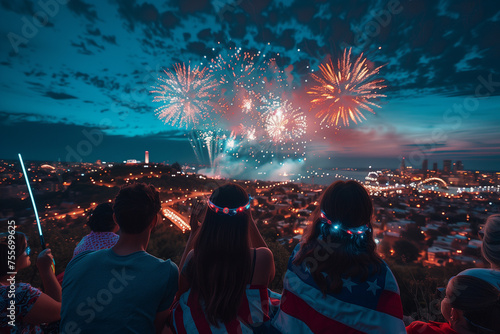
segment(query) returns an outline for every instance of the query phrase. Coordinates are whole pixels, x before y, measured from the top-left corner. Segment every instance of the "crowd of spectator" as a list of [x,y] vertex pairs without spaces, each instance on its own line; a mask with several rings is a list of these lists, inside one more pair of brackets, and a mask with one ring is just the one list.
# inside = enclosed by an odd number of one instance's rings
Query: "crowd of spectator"
[[252,199],[243,188],[235,184],[227,184],[216,189],[206,201],[201,201],[194,206],[190,221],[191,231],[179,268],[170,260],[159,259],[146,252],[150,237],[161,217],[159,192],[152,186],[140,183],[124,186],[115,198],[113,207],[107,203],[97,206],[87,222],[92,231],[77,246],[64,274],[56,277],[52,267],[53,259],[50,248],[40,253],[36,264],[43,282],[44,292],[28,284],[15,281],[15,274],[30,265],[28,240],[22,232],[16,232],[13,240],[8,233],[0,234],[0,333],[43,333],[46,323],[55,323],[56,331],[63,333],[355,333],[500,333],[500,215],[490,215],[482,232],[482,254],[492,267],[468,269],[451,278],[443,292],[441,311],[446,323],[415,321],[405,325],[398,284],[387,264],[377,255],[372,226],[373,204],[365,188],[355,181],[336,181],[321,194],[316,210],[311,214],[308,229],[290,257],[283,283],[283,291],[280,295],[267,288],[275,274],[274,257],[256,226],[250,211]]

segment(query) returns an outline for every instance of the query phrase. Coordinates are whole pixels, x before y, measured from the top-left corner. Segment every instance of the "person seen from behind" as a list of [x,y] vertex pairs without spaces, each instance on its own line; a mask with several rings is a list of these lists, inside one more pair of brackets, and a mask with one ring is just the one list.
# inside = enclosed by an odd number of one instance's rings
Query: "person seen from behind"
[[500,271],[500,214],[493,214],[487,218],[486,224],[480,233],[482,236],[482,252],[483,256],[489,263],[492,269]]
[[318,206],[312,215],[311,223],[301,242],[292,253],[284,279],[283,293],[280,308],[272,323],[273,327],[283,333],[405,333],[402,308],[398,285],[391,271],[377,254],[371,221],[373,213],[373,206],[368,193],[362,185],[354,181],[337,181],[329,186],[321,195]]
[[275,272],[273,255],[260,234],[252,218],[250,210],[252,199],[243,188],[235,184],[227,184],[213,191],[205,208],[195,207],[191,219],[191,233],[181,263],[181,272],[179,280],[179,300],[173,311],[173,329],[178,333],[246,333],[270,319],[269,312],[270,301],[267,287],[274,277]]
[[114,246],[118,240],[119,236],[114,232],[117,232],[119,228],[113,218],[113,209],[111,203],[101,203],[93,210],[88,219],[87,224],[91,231],[88,235],[84,236],[80,242],[74,250],[73,257],[85,251],[92,250],[108,249]]
[[122,187],[115,199],[113,208],[115,221],[120,226],[120,235],[117,243],[110,249],[82,252],[72,259],[66,268],[62,292],[61,329],[62,333],[161,333],[168,315],[168,310],[178,289],[178,268],[171,260],[163,260],[155,257],[146,252],[151,232],[159,221],[160,202],[159,193],[153,186],[142,183],[136,183]]
[[412,322],[407,328],[407,333],[412,334],[496,334],[500,333],[500,272],[495,270],[474,268],[463,271],[456,276],[452,277],[448,283],[444,298],[441,303],[441,312],[446,321],[445,323],[433,322],[426,323],[419,321]]

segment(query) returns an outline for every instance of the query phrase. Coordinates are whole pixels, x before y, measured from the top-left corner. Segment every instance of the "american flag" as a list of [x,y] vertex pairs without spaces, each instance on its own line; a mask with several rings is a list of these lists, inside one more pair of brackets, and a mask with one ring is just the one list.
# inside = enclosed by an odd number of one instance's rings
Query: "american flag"
[[341,292],[336,294],[331,293],[324,296],[310,274],[305,265],[299,266],[294,265],[292,261],[299,248],[299,244],[290,258],[284,280],[284,289],[279,310],[272,323],[274,327],[283,333],[392,333],[406,333],[403,318],[402,306],[397,283],[392,273],[385,263],[382,264],[380,272],[370,277],[365,282],[353,277],[347,277],[343,279],[343,286]]
[[279,303],[279,295],[269,290],[264,286],[252,285],[248,285],[239,307],[238,312],[238,317],[232,321],[218,326],[214,326],[208,322],[205,316],[202,304],[197,293],[190,290],[181,295],[177,304],[174,308],[173,317],[173,323],[175,331],[179,334],[192,333],[208,334],[213,333],[253,333],[253,329],[270,320],[270,313]]

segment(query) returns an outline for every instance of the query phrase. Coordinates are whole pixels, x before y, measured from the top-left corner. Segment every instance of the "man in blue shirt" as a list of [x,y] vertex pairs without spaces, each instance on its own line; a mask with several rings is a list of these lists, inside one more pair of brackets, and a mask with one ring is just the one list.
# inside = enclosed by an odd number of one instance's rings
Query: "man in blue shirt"
[[164,327],[168,310],[178,289],[178,268],[173,262],[156,258],[146,252],[151,231],[156,225],[160,208],[159,193],[153,186],[139,183],[122,187],[115,200],[114,209],[114,218],[120,227],[120,238],[112,249],[84,252],[75,257],[67,266],[63,283],[60,333],[70,334],[87,333],[160,333]]

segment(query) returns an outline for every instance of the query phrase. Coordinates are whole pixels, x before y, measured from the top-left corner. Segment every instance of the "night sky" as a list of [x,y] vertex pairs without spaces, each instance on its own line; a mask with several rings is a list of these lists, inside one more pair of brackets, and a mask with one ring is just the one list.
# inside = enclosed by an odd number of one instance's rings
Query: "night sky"
[[377,76],[386,81],[376,114],[365,113],[367,120],[339,129],[308,130],[307,160],[301,166],[346,167],[398,167],[402,156],[419,169],[424,158],[442,165],[443,159],[462,160],[466,169],[500,170],[500,42],[500,1],[461,0],[341,1],[241,0],[179,1],[1,0],[0,17],[0,141],[0,159],[14,159],[21,152],[25,160],[102,161],[144,160],[144,150],[149,150],[151,162],[197,162],[183,129],[165,124],[155,116],[154,110],[159,106],[149,92],[161,71],[181,62],[199,65],[234,47],[254,51],[258,50],[268,58],[275,58],[287,84],[279,93],[300,108],[312,122],[317,111],[310,111],[310,99],[305,92],[314,84],[310,74],[329,58],[338,59],[345,48],[351,47],[354,55],[364,54],[373,66],[383,66]]

